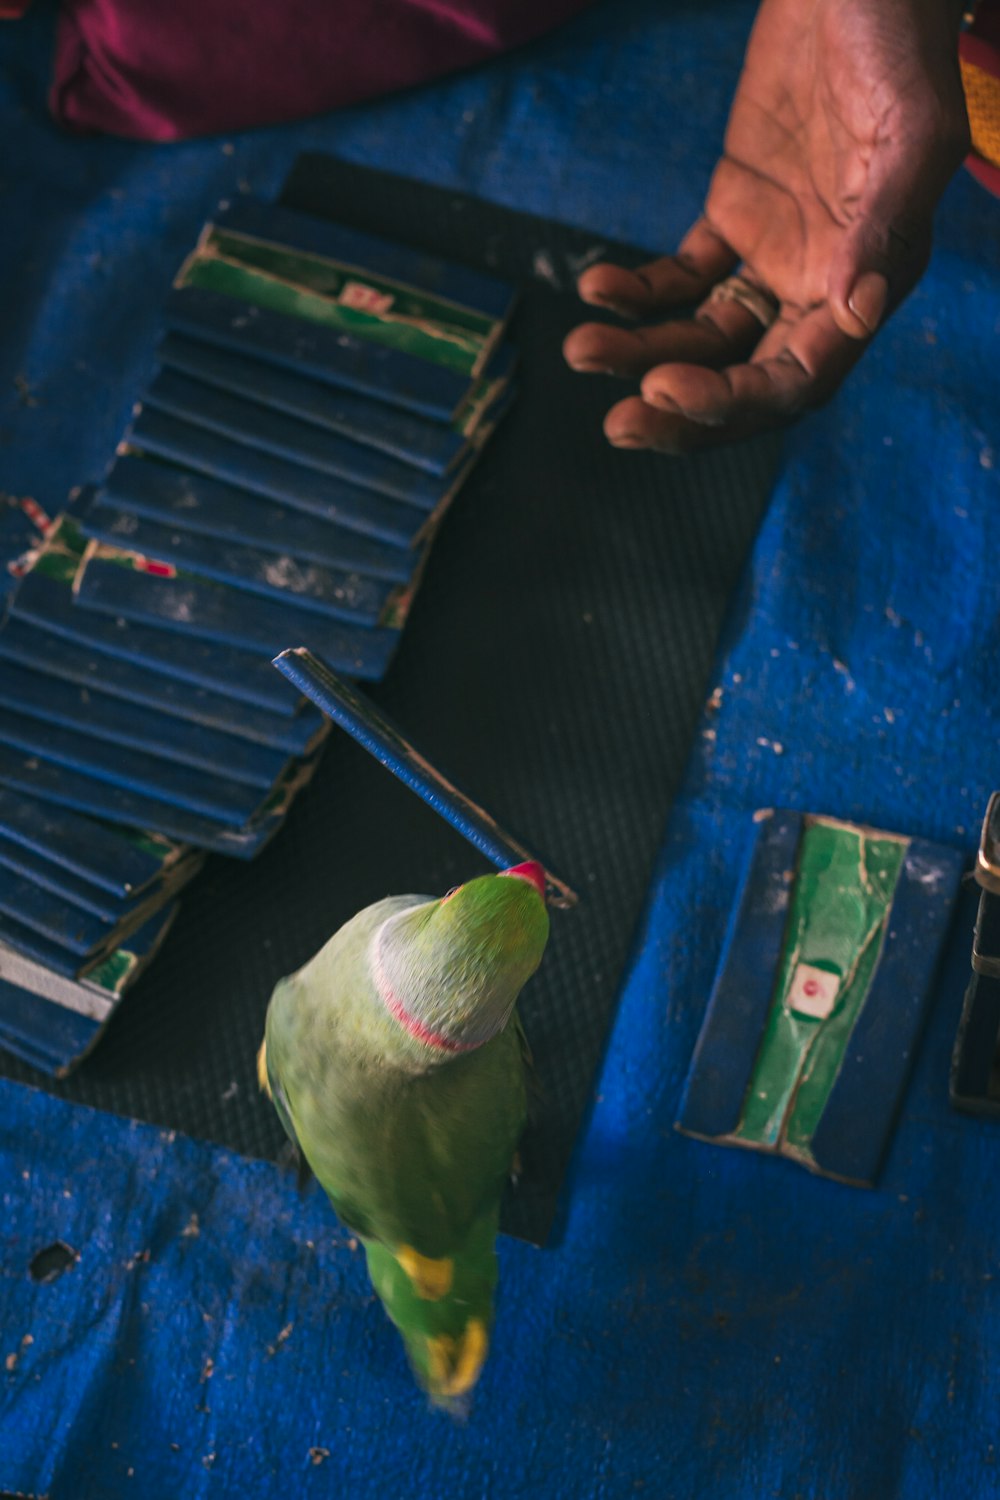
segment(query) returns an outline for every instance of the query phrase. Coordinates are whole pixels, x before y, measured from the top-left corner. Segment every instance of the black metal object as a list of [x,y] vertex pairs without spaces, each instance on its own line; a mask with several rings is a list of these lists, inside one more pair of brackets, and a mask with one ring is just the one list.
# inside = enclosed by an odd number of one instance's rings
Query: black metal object
[[967,989],[953,1053],[950,1081],[951,1102],[958,1108],[982,1115],[1000,1116],[1000,793],[993,793],[985,815],[975,867],[975,879],[981,890],[972,948],[972,977]]

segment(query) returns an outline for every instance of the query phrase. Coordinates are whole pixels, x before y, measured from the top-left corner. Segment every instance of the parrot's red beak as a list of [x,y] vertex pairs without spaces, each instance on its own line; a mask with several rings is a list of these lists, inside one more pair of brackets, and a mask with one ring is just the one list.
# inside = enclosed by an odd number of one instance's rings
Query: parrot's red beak
[[538,861],[529,861],[500,872],[505,876],[511,876],[523,879],[533,884],[544,902],[546,895],[546,879],[544,867]]

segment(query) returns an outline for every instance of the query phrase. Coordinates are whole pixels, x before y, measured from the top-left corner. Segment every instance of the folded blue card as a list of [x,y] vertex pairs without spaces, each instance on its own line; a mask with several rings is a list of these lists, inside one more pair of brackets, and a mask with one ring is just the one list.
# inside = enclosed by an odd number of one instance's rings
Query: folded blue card
[[163,627],[164,631],[234,646],[255,654],[274,656],[290,642],[313,638],[324,653],[343,673],[367,679],[381,679],[400,638],[398,629],[336,623],[292,604],[260,599],[241,591],[181,573],[174,577],[158,577],[126,565],[100,552],[89,555],[75,587],[75,599],[86,609]]
[[186,572],[228,586],[308,609],[337,620],[376,626],[389,605],[394,588],[388,583],[360,573],[338,570],[311,563],[302,563],[288,554],[273,553],[182,531],[93,502],[79,518],[82,533],[118,549],[140,552],[145,557],[167,562]]
[[124,786],[87,775],[65,765],[0,744],[0,787],[129,829],[149,830],[201,849],[244,859],[253,858],[275,834],[295,793],[310,777],[315,767],[315,756],[295,764],[284,781],[265,802],[255,817],[242,827],[235,827]]
[[152,454],[313,515],[357,533],[408,548],[412,544],[427,521],[423,510],[341,479],[335,479],[294,462],[268,454],[152,409],[143,409],[136,418],[125,438],[125,450]]
[[141,705],[129,704],[89,687],[80,687],[8,662],[0,661],[0,710],[77,730],[104,743],[142,751],[154,756],[262,790],[270,788],[285,769],[287,754],[242,739],[225,732],[194,725]]
[[244,355],[250,355],[312,378],[448,424],[456,418],[475,387],[468,378],[455,371],[339,331],[255,306],[211,290],[190,286],[172,290],[166,301],[165,320],[168,329]]
[[122,900],[138,894],[165,875],[185,854],[183,846],[165,839],[139,835],[125,835],[100,823],[0,786],[0,836],[30,850]]
[[510,283],[486,273],[380,236],[243,195],[221,204],[211,218],[214,226],[282,247],[286,246],[360,269],[485,315],[503,324],[512,310],[515,292]]
[[126,453],[117,458],[96,495],[95,502],[184,531],[254,547],[330,567],[353,571],[394,582],[408,582],[417,567],[422,552],[409,546],[365,536],[317,516],[185,468]]
[[449,425],[414,415],[371,398],[335,388],[290,371],[176,334],[167,334],[156,353],[163,366],[189,375],[203,383],[234,393],[343,435],[355,442],[390,455],[427,473],[443,476],[466,450],[481,409]]
[[92,735],[5,709],[0,716],[0,743],[14,750],[140,795],[151,797],[229,826],[240,828],[251,819],[263,799],[263,789],[238,784],[224,775],[206,772],[102,740]]
[[118,615],[111,618],[76,607],[69,585],[33,571],[24,578],[9,606],[12,617],[41,627],[74,644],[86,646],[133,663],[153,673],[159,673],[289,717],[296,712],[302,698],[256,656],[213,641],[179,637],[174,632],[133,623]]
[[155,410],[237,442],[429,511],[442,504],[455,480],[442,479],[346,437],[239,395],[206,385],[170,369],[159,371],[143,396],[142,410]]
[[313,705],[304,703],[294,718],[248,705],[235,698],[170,677],[72,641],[19,618],[8,618],[0,627],[0,660],[19,664],[91,690],[96,689],[123,702],[152,708],[179,720],[217,730],[286,753],[300,756],[313,748],[325,731],[325,721]]

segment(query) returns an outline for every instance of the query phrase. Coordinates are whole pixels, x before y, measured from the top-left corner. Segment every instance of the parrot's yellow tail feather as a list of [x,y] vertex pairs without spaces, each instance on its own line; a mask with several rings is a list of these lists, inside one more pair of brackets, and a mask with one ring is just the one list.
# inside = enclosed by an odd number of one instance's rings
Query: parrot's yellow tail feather
[[425,1257],[408,1245],[402,1245],[395,1251],[395,1259],[410,1281],[418,1296],[423,1300],[438,1301],[451,1290],[455,1263],[449,1258],[436,1259]]
[[266,1050],[266,1042],[262,1042],[257,1055],[257,1075],[259,1087],[268,1098],[272,1097],[267,1073]]
[[461,1335],[456,1339],[443,1335],[428,1340],[429,1370],[433,1396],[447,1398],[456,1398],[466,1395],[476,1383],[488,1353],[489,1341],[485,1323],[479,1319],[470,1319]]

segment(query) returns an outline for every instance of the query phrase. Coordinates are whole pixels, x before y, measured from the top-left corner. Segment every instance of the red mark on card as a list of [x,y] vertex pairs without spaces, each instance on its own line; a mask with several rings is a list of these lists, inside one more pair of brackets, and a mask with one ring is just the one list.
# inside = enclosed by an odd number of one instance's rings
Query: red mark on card
[[352,309],[378,315],[385,314],[391,309],[394,299],[391,294],[381,292],[371,286],[355,281],[347,281],[339,294],[338,300],[341,304]]

